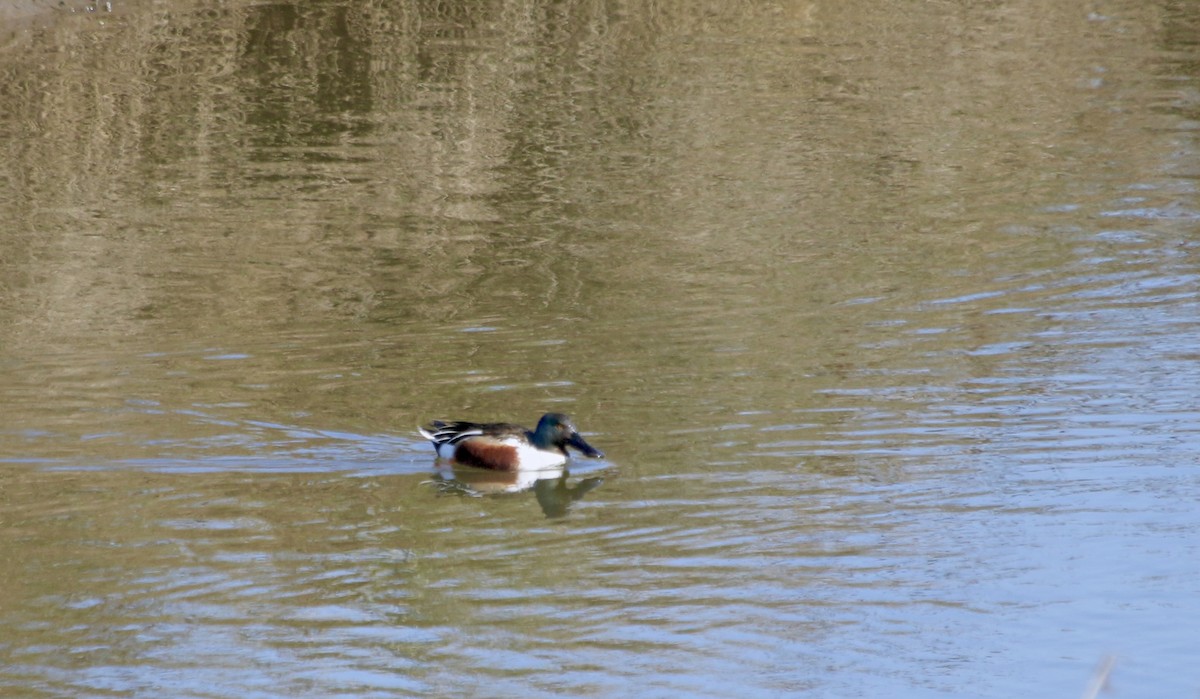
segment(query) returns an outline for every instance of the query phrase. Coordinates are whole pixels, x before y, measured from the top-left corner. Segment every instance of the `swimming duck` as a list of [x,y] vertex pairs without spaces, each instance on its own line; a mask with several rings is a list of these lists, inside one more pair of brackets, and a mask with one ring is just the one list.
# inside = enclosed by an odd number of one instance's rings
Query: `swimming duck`
[[558,413],[547,413],[541,417],[535,429],[531,431],[521,426],[507,423],[482,423],[434,420],[426,427],[418,428],[420,434],[432,442],[439,457],[463,464],[501,471],[551,468],[561,466],[568,461],[568,447],[574,448],[586,456],[600,459],[604,455],[584,440],[568,416]]

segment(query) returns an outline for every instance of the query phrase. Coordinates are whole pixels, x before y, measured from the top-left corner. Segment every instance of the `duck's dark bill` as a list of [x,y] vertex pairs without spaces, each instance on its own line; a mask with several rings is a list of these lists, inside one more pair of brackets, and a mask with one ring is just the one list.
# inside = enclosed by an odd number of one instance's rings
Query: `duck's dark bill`
[[594,458],[603,458],[603,453],[589,445],[577,432],[568,439],[567,444],[576,449],[586,456]]

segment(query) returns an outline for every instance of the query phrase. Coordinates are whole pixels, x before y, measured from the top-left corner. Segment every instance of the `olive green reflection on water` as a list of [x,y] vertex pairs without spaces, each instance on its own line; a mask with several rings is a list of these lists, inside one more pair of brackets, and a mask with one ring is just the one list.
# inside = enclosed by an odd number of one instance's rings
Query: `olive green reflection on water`
[[[166,3],[24,14],[5,27],[0,55],[0,519],[2,687],[68,695],[422,694],[512,696],[547,694],[774,695],[815,688],[850,697],[906,689],[1008,696],[1033,690],[1011,667],[1037,667],[1041,692],[1068,694],[1119,625],[1143,627],[1188,591],[1192,485],[1175,470],[1194,441],[1195,226],[1196,8],[1186,3],[710,3]],[[413,427],[433,418],[533,421],[547,409],[567,411],[613,462],[514,494],[478,475],[439,471]],[[1151,554],[1183,547],[1167,566]]]
[[[1014,220],[1031,233],[1075,225],[1071,216],[1030,223],[1029,213],[1086,192],[1063,172],[1087,172],[1099,183],[1141,181],[1175,157],[1172,142],[1122,142],[1141,133],[1096,104],[1095,58],[1112,50],[1114,35],[1073,4],[1027,12],[981,7],[959,15],[924,6],[911,14],[864,6],[730,4],[707,14],[685,5],[574,6],[568,10],[509,4],[168,6],[63,16],[7,55],[5,160],[13,186],[5,196],[3,344],[15,357],[96,357],[101,375],[130,377],[112,399],[147,398],[174,409],[194,403],[223,404],[230,388],[205,379],[197,356],[246,355],[232,391],[268,412],[254,416],[287,424],[321,407],[336,413],[337,427],[410,425],[449,408],[496,416],[515,402],[536,415],[548,400],[584,401],[576,412],[601,413],[601,386],[623,397],[650,371],[671,379],[671,405],[710,405],[714,396],[745,396],[740,409],[762,408],[762,391],[891,360],[894,352],[872,353],[874,323],[889,323],[916,303],[974,293],[1004,274],[1061,268],[1073,248],[1061,235],[1012,235]],[[1122,51],[1153,50],[1151,7],[1130,6],[1119,22]],[[655,405],[620,427],[648,424],[685,419]],[[1123,61],[1105,68],[1108,85],[1134,80],[1136,69]],[[1025,315],[989,320],[997,335],[1026,330]],[[44,45],[87,48],[87,61]],[[656,388],[627,402],[650,406]],[[1114,148],[1094,158],[1098,140]]]

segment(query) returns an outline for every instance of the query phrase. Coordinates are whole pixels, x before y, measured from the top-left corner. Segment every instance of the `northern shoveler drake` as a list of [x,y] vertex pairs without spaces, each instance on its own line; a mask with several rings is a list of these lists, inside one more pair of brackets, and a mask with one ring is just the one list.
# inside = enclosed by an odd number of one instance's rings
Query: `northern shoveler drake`
[[585,442],[568,416],[557,413],[546,413],[532,432],[519,425],[504,423],[482,423],[434,420],[427,427],[419,428],[420,434],[432,442],[439,457],[463,464],[501,471],[551,468],[566,464],[569,446],[589,457],[601,458],[604,454]]

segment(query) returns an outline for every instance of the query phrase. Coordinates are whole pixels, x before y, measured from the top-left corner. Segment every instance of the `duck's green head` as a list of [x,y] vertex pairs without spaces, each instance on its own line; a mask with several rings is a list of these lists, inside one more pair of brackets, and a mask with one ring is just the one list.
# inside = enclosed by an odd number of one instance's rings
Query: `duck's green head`
[[558,413],[546,413],[539,421],[533,435],[533,442],[540,448],[557,448],[566,451],[566,447],[572,447],[586,456],[594,458],[603,458],[603,453],[593,447],[584,440],[568,416]]

